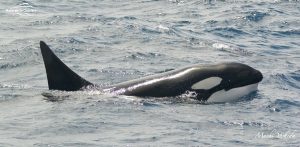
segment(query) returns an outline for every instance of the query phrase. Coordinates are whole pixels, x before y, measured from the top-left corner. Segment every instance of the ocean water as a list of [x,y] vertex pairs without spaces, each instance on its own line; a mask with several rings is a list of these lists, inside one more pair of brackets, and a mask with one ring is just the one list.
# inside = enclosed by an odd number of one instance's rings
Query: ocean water
[[[0,2],[0,133],[0,147],[17,146],[36,146],[40,147],[57,146],[300,146],[300,3],[296,0],[248,0],[133,0],[129,1],[115,0],[27,0],[11,0]],[[203,105],[184,97],[147,99],[135,97],[106,95],[96,91],[74,92],[48,91],[47,79],[39,47],[39,40],[45,41],[63,61],[75,71],[90,81],[104,86],[195,64],[211,64],[230,61],[245,63],[261,71],[264,76],[258,91],[239,102]],[[44,97],[42,93],[51,93],[54,97]]]

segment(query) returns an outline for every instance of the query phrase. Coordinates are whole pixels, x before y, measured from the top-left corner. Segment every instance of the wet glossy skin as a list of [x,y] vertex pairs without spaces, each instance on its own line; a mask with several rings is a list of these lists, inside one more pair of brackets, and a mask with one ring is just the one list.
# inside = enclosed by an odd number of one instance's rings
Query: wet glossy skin
[[[160,74],[129,81],[107,87],[101,88],[104,92],[109,92],[115,94],[119,94],[132,96],[151,97],[160,97],[177,96],[189,91],[196,92],[198,100],[205,101],[214,93],[223,90],[227,91],[231,89],[242,87],[260,82],[263,77],[259,71],[247,65],[239,63],[220,63],[222,64],[208,65],[196,65]],[[49,90],[56,90],[73,91],[94,88],[99,89],[99,86],[88,81],[78,75],[63,63],[51,50],[45,43],[41,41],[40,44],[47,75]],[[207,88],[205,84],[201,86],[205,88],[191,88],[196,84],[204,80],[213,79],[215,78],[219,79],[219,82],[214,85],[216,86],[210,87],[212,83],[208,83]]]
[[[105,89],[105,90],[113,93],[120,94],[138,96],[162,97],[171,96],[176,96],[182,94],[187,91],[192,91],[196,92],[200,96],[196,97],[200,100],[206,100],[215,92],[219,91],[223,89],[226,91],[235,88],[253,84],[260,82],[263,78],[261,73],[251,67],[244,64],[238,63],[222,63],[220,64],[202,66],[204,65],[197,65],[156,75],[122,83],[111,86]],[[223,80],[217,85],[209,89],[192,89],[191,86],[200,81],[210,78],[211,77],[218,77]]]

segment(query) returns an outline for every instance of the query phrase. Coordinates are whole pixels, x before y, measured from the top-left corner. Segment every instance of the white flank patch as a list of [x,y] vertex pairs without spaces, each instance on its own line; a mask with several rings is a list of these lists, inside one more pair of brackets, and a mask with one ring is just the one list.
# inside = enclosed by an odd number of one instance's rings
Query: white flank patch
[[193,85],[192,84],[192,89],[196,90],[197,89],[206,89],[204,90],[210,89],[220,84],[222,80],[222,78],[218,77],[211,77],[209,78],[208,78],[196,83]]
[[258,84],[258,83],[254,84],[253,84],[237,88],[232,89],[228,91],[222,90],[216,92],[209,97],[207,101],[209,103],[220,103],[236,101],[240,98],[251,93],[252,92],[257,90]]

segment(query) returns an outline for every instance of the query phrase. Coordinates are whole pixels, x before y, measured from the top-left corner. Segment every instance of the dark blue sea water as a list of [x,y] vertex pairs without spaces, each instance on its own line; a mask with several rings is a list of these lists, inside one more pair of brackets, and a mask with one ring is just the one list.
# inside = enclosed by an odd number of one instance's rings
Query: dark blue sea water
[[[137,0],[126,1],[118,0],[27,0],[0,1],[0,146],[37,146],[42,147],[55,146],[300,146],[300,3],[296,0],[252,0]],[[70,92],[48,91],[46,75],[39,47],[39,40],[44,40],[65,63],[88,80],[103,85],[108,85],[195,64],[211,64],[230,61],[245,63],[261,71],[264,76],[258,91],[245,100],[239,102],[207,105],[199,104],[184,97],[180,98],[143,99],[138,97],[112,96],[95,91],[83,92]],[[43,93],[52,93],[57,101],[42,96]]]

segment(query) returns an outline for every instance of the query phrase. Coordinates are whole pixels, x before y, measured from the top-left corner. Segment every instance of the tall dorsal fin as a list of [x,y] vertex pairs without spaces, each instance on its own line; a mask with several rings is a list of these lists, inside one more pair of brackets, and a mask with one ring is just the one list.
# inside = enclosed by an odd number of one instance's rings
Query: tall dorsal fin
[[49,90],[56,90],[73,91],[80,90],[80,89],[89,85],[94,85],[81,77],[64,64],[51,50],[46,44],[45,42],[41,41],[40,42],[40,46],[46,70]]

